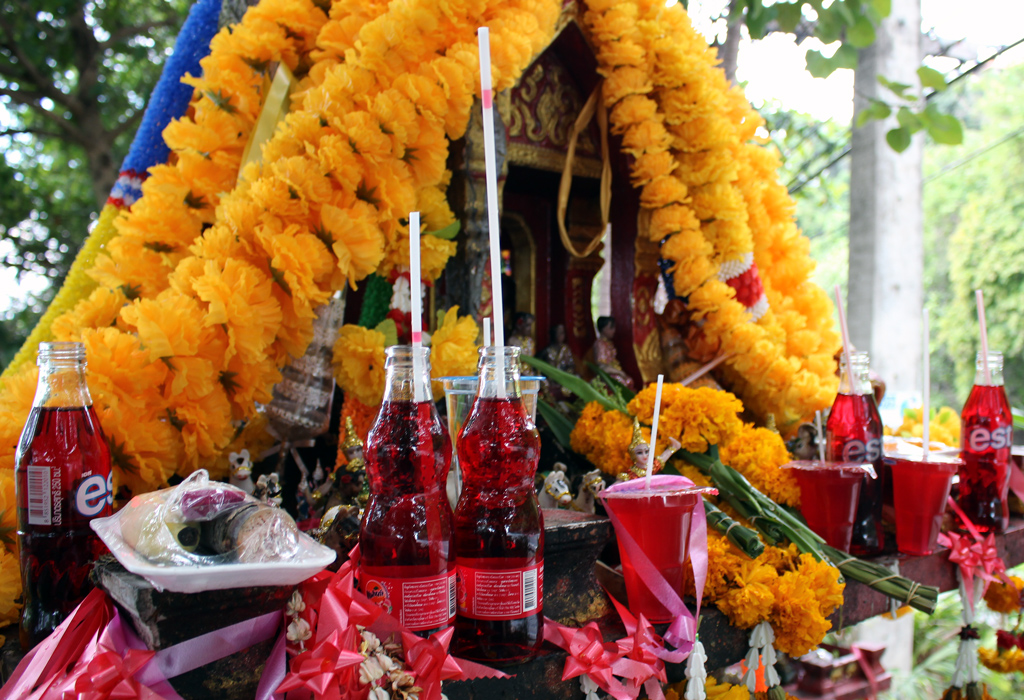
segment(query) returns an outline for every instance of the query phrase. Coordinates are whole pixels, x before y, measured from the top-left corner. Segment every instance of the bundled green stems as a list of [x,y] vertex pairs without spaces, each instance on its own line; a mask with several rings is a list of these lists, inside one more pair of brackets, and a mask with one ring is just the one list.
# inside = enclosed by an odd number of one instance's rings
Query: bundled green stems
[[[801,552],[808,553],[837,567],[845,577],[862,583],[888,596],[929,614],[934,611],[938,594],[937,587],[924,586],[904,577],[894,576],[891,571],[877,564],[864,561],[830,547],[803,522],[756,489],[737,471],[723,464],[718,456],[717,446],[712,446],[705,455],[681,451],[676,454],[694,465],[712,480],[719,492],[739,514],[758,530],[768,543],[772,545],[787,540],[797,545]],[[730,537],[739,548],[749,555],[748,550]],[[709,510],[709,523],[713,519]],[[722,531],[713,521],[715,528]]]
[[708,500],[703,500],[708,524],[724,536],[747,556],[753,560],[764,552],[764,545],[756,532],[741,525]]

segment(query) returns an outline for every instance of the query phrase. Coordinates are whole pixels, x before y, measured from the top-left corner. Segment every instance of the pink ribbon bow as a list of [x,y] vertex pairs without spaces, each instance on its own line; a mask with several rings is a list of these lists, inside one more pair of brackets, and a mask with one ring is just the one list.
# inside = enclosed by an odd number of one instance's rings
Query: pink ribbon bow
[[79,700],[162,700],[162,696],[141,683],[134,677],[150,660],[156,653],[152,651],[129,649],[122,659],[114,650],[106,649],[91,659],[82,673],[75,682],[73,694],[65,691],[65,698],[73,697]]
[[629,700],[636,697],[636,693],[632,693],[614,676],[612,665],[622,657],[616,643],[605,643],[601,632],[596,623],[592,622],[581,628],[577,629],[564,626],[550,619],[545,619],[545,639],[566,651],[568,655],[561,680],[568,680],[585,674],[602,689],[618,700]]
[[986,582],[985,590],[990,583],[1000,580],[1012,586],[1013,585],[1006,573],[1006,565],[999,555],[993,534],[984,537],[951,497],[947,502],[967,528],[973,541],[966,536],[953,532],[939,534],[938,542],[951,550],[949,560],[959,566],[972,610],[974,605],[973,594],[973,576],[977,575]]
[[646,689],[650,700],[663,700],[662,683],[667,682],[664,662],[681,663],[689,654],[681,650],[669,651],[665,646],[664,640],[655,632],[653,627],[641,613],[638,620],[613,596],[612,600],[627,630],[627,636],[616,642],[622,656],[612,667],[616,675],[628,679],[627,688],[638,693],[641,686]]
[[464,673],[458,662],[447,653],[455,628],[449,627],[442,632],[433,634],[427,639],[422,639],[407,631],[402,631],[402,640],[407,665],[414,671],[419,686],[423,689],[419,697],[423,700],[441,700],[441,681],[458,678]]
[[344,647],[340,634],[336,629],[318,642],[314,648],[300,654],[293,659],[290,665],[291,670],[277,689],[277,693],[303,689],[311,690],[316,700],[341,700],[341,687],[350,673],[349,669],[362,663],[366,658],[361,654]]

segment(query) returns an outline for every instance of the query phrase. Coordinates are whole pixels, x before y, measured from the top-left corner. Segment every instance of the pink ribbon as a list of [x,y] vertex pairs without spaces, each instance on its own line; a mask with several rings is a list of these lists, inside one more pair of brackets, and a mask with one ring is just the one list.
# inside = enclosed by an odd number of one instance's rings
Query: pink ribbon
[[116,652],[109,649],[93,657],[75,683],[73,696],[79,700],[163,700],[162,696],[141,683],[135,676],[150,660],[156,652],[130,649],[125,653],[123,658]]
[[[613,524],[617,536],[641,580],[650,591],[670,612],[673,618],[663,638],[687,657],[692,649],[696,638],[696,617],[689,610],[678,593],[664,578],[619,520],[605,494],[624,491],[640,491],[645,489],[645,481],[638,479],[616,484],[603,491],[600,497]],[[689,559],[694,576],[696,599],[696,615],[699,616],[703,590],[706,580],[708,563],[707,546],[707,529],[705,511],[701,502],[692,512],[688,546]],[[674,489],[695,488],[694,482],[682,476],[660,475],[654,478],[658,480],[659,488]]]
[[967,536],[952,532],[939,534],[938,542],[951,550],[949,560],[958,565],[968,594],[969,603],[973,610],[973,576],[977,575],[986,582],[985,590],[989,584],[1000,580],[1009,585],[1013,585],[1006,572],[1006,565],[999,555],[995,543],[994,534],[983,537],[976,527],[950,496],[948,503],[968,530],[974,541],[969,540]]
[[603,690],[618,700],[630,700],[637,696],[614,677],[613,664],[622,658],[617,644],[604,642],[603,636],[596,623],[592,622],[579,629],[564,626],[552,620],[545,618],[544,634],[546,640],[565,650],[568,654],[563,671],[562,680],[568,680],[585,674]]
[[366,659],[360,652],[345,647],[338,631],[334,630],[327,636],[318,641],[314,648],[300,654],[292,659],[291,670],[277,689],[278,693],[302,689],[311,691],[315,700],[341,700],[341,685],[347,685],[348,676],[352,675],[351,669],[358,666]]
[[427,639],[423,639],[407,631],[402,631],[402,639],[406,663],[415,673],[418,685],[424,689],[420,695],[423,700],[440,700],[442,696],[441,691],[441,680],[461,678],[463,670],[458,662],[447,653],[454,631],[454,627],[449,627],[440,632],[433,634]]

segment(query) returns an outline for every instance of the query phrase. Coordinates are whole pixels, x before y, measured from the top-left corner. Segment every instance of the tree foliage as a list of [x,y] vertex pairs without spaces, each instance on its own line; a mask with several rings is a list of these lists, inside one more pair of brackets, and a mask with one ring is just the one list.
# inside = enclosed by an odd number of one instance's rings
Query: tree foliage
[[7,313],[9,324],[0,338],[0,358],[31,326],[60,283],[116,179],[120,165],[190,3],[186,0],[102,0],[95,2],[71,0],[6,0],[0,7],[0,145],[4,155],[0,162],[0,251],[4,265],[19,273],[46,276],[53,284],[37,299],[16,300]]

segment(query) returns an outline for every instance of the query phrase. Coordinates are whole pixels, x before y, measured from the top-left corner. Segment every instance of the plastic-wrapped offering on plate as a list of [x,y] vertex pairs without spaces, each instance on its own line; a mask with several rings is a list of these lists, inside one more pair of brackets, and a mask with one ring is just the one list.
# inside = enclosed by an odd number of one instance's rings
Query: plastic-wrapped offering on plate
[[287,512],[257,500],[240,489],[223,483],[210,481],[206,470],[199,470],[175,487],[136,497],[114,517],[125,545],[131,547],[136,555],[153,564],[206,566],[228,563],[259,563],[289,560],[300,553],[299,530]]

